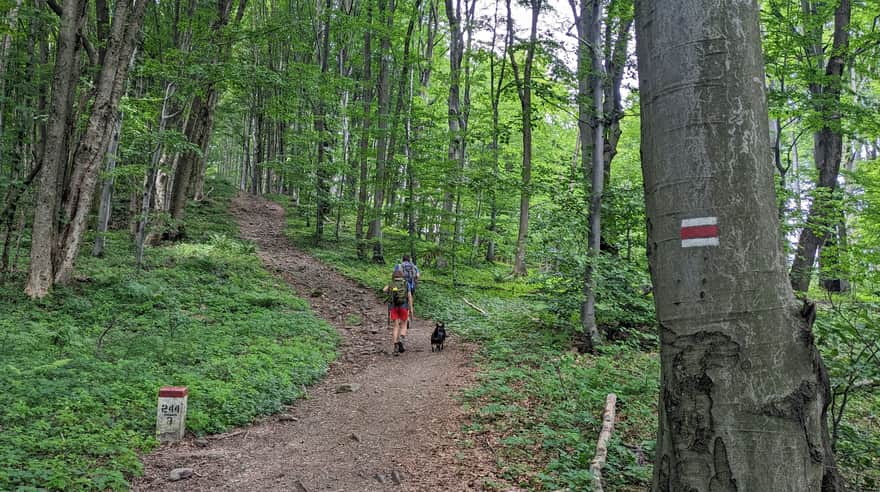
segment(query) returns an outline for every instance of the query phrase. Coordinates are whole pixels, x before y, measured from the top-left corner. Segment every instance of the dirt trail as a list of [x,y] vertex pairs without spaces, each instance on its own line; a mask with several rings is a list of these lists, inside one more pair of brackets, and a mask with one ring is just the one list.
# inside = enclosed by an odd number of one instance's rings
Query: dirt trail
[[[480,443],[463,449],[458,443],[466,416],[454,396],[473,380],[472,348],[451,337],[442,353],[431,353],[429,339],[433,321],[416,319],[407,338],[407,352],[398,357],[389,356],[390,334],[385,325],[386,310],[372,291],[344,278],[325,265],[294,248],[284,234],[284,210],[275,203],[249,196],[238,196],[231,208],[239,223],[242,237],[256,242],[259,255],[266,268],[286,280],[300,296],[308,300],[315,312],[335,326],[342,337],[339,360],[332,365],[326,379],[308,390],[308,398],[293,404],[285,413],[223,435],[164,446],[145,458],[145,476],[134,481],[133,490],[252,490],[323,491],[449,491],[482,489],[483,478],[496,479],[492,451]],[[168,480],[170,470],[183,467],[194,468],[194,477],[173,483]],[[336,393],[339,386],[350,383],[360,386],[354,392]],[[345,323],[357,318],[363,320],[355,327]]]

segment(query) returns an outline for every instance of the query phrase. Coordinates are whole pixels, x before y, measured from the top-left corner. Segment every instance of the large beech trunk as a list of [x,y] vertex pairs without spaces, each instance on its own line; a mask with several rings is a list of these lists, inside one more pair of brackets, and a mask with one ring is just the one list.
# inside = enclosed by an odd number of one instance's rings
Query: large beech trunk
[[802,491],[837,490],[833,456],[827,436],[825,411],[829,400],[828,381],[810,331],[816,308],[793,298],[782,248],[775,202],[757,1],[670,0],[664,3],[642,0],[636,2],[637,47],[642,107],[642,148],[648,234],[647,246],[661,339],[661,392],[653,490],[658,491]]
[[32,233],[31,262],[25,293],[33,298],[42,298],[48,294],[54,279],[54,251],[57,209],[59,200],[58,184],[66,166],[68,153],[65,144],[65,134],[70,106],[70,86],[76,78],[70,75],[79,67],[75,59],[76,45],[76,36],[84,20],[85,2],[80,0],[69,0],[64,3],[60,28],[57,39],[56,60],[53,76],[51,101],[49,108],[48,125],[38,180],[39,187],[37,196]]
[[[61,15],[62,21],[53,87],[51,125],[43,161],[31,252],[32,264],[25,292],[33,298],[45,297],[53,283],[64,283],[69,280],[85,233],[100,169],[114,130],[120,101],[147,3],[142,1],[125,1],[117,2],[109,35],[102,57],[103,63],[96,79],[95,97],[87,124],[73,155],[73,165],[63,188],[62,181],[68,159],[68,145],[71,100],[74,96],[76,37],[83,24],[85,2],[71,1],[65,3]],[[56,213],[60,209],[62,219],[60,229],[56,229]],[[63,203],[58,199],[63,191]]]
[[66,222],[60,231],[58,240],[59,254],[55,275],[55,283],[66,283],[70,278],[87,226],[87,220],[91,209],[100,170],[115,127],[119,103],[124,89],[130,62],[143,21],[147,2],[142,0],[117,2],[104,62],[99,76],[95,99],[86,130],[80,140],[74,156],[73,169],[63,207],[63,211]]

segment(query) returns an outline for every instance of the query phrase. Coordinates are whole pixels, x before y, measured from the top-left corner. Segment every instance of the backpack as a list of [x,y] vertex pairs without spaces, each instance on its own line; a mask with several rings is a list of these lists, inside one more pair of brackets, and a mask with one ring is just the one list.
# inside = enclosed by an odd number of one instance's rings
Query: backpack
[[407,288],[404,280],[392,280],[389,291],[389,301],[392,307],[400,307],[406,305],[408,300],[407,297]]
[[411,291],[415,290],[416,275],[415,266],[412,262],[407,261],[400,264],[400,269],[403,273],[405,279],[408,286]]

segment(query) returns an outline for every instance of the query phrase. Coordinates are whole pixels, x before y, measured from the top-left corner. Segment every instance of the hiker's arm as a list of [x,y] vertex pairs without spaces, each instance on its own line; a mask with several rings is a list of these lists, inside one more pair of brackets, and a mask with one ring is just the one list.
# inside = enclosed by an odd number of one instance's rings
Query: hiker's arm
[[389,286],[387,285],[383,287],[382,292],[388,292],[389,288]]

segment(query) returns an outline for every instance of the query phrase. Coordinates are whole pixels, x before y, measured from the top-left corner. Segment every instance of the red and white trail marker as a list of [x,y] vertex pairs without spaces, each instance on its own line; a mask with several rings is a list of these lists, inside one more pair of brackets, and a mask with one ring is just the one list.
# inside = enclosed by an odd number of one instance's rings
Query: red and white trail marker
[[160,442],[173,442],[183,439],[185,431],[185,421],[187,409],[188,390],[187,387],[170,386],[164,386],[159,391],[156,434]]
[[683,219],[681,223],[680,235],[683,248],[693,247],[714,246],[719,246],[717,217],[701,217],[697,218]]

